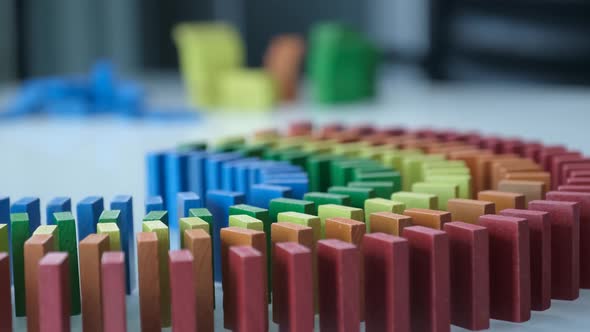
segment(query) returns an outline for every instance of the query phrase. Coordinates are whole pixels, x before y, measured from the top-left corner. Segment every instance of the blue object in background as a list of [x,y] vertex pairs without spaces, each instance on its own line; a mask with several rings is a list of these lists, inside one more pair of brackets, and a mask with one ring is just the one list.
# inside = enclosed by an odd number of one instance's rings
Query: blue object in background
[[152,211],[159,211],[164,210],[164,204],[163,200],[161,196],[150,196],[146,199],[145,204],[145,215]]
[[90,196],[81,200],[77,205],[77,219],[78,241],[81,241],[91,234],[96,233],[96,225],[98,222],[100,216],[104,209],[104,201],[102,197],[98,196]]
[[166,156],[165,152],[154,152],[147,154],[146,158],[147,190],[147,196],[158,196],[162,197],[163,203],[166,204],[166,194],[165,190],[166,186],[166,179],[164,171],[165,167],[165,160]]
[[128,195],[117,195],[112,199],[110,206],[111,210],[120,210],[120,236],[121,248],[125,254],[126,284],[126,294],[130,295],[135,286],[134,278],[130,277],[135,275],[135,274],[131,267],[135,266],[134,261],[135,257],[134,242],[133,204],[132,197]]
[[228,152],[226,153],[217,153],[209,155],[205,162],[206,170],[206,184],[207,190],[218,190],[222,189],[222,167],[224,163],[232,161],[241,158],[243,154],[236,152]]
[[55,225],[55,221],[53,217],[53,213],[71,211],[71,199],[68,197],[55,197],[47,204],[46,209],[46,225]]
[[194,151],[188,153],[188,157],[187,176],[188,186],[187,190],[196,193],[204,202],[206,198],[206,192],[207,188],[206,186],[205,163],[206,159],[209,154],[204,151]]
[[213,217],[213,226],[211,232],[213,238],[214,272],[215,281],[221,281],[222,272],[221,271],[221,249],[220,232],[221,228],[227,227],[228,225],[229,208],[230,206],[244,203],[245,196],[241,193],[217,190],[211,190],[207,192],[207,201],[206,206],[212,215]]
[[271,200],[277,198],[291,198],[291,188],[284,186],[264,184],[256,184],[251,187],[249,196],[250,198],[248,204],[261,208],[268,209]]
[[308,192],[309,182],[307,178],[296,179],[280,178],[275,178],[269,180],[264,183],[268,184],[282,186],[291,188],[291,192],[292,198],[297,199],[303,199],[304,194]]
[[198,208],[204,207],[200,198],[196,193],[192,192],[181,192],[177,194],[177,214],[178,218],[174,221],[172,219],[169,223],[170,239],[170,249],[175,250],[180,248],[180,224],[179,219],[185,217],[189,216],[189,209]]
[[245,192],[245,191],[237,189],[237,168],[242,165],[247,165],[253,162],[259,161],[259,158],[246,158],[242,159],[239,159],[229,162],[222,164],[222,190],[235,191]]
[[188,154],[186,153],[171,151],[166,154],[165,161],[165,189],[166,194],[165,203],[166,209],[168,212],[169,220],[169,224],[178,224],[177,205],[177,193],[186,191],[188,188]]
[[40,202],[39,198],[35,197],[24,197],[13,203],[11,209],[11,213],[20,213],[24,212],[28,213],[29,217],[29,230],[31,235],[40,225]]

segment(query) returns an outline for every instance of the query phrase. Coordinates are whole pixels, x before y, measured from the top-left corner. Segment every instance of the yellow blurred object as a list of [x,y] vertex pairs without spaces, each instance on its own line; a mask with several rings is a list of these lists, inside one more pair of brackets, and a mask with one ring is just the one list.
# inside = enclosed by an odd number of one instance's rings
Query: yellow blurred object
[[220,78],[219,85],[219,99],[222,107],[233,109],[266,110],[271,109],[277,100],[276,84],[271,76],[267,71],[260,69],[240,69],[224,73]]

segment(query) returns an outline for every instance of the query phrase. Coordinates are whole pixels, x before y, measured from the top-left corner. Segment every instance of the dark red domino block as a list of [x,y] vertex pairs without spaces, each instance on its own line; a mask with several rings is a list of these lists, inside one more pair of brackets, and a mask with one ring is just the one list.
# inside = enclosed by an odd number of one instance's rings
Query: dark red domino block
[[558,187],[558,191],[577,192],[586,192],[590,193],[590,185],[562,185]]
[[530,272],[531,294],[531,310],[542,311],[550,308],[551,304],[551,225],[548,212],[519,209],[503,209],[499,214],[512,217],[523,218],[527,220],[529,228],[530,250]]
[[277,319],[279,326],[279,331],[298,332],[313,331],[314,327],[314,293],[312,273],[312,253],[308,248],[300,244],[293,242],[276,243],[273,252],[273,281],[272,286],[273,302],[273,313]]
[[40,328],[40,332],[70,331],[70,314],[71,310],[70,295],[69,266],[67,253],[55,252],[46,254],[39,262],[38,277],[39,314]]
[[122,332],[126,332],[126,312],[125,297],[126,293],[125,278],[125,257],[123,252],[112,251],[103,253],[101,260],[101,284],[104,331]]
[[566,185],[590,185],[590,178],[568,178],[566,182]]
[[11,300],[12,296],[11,292],[10,269],[10,261],[9,257],[7,253],[2,252],[0,255],[0,332],[8,332],[12,331],[12,307]]
[[169,267],[170,281],[171,303],[171,313],[172,329],[175,331],[197,331],[197,322],[195,312],[197,312],[197,304],[196,289],[193,262],[193,256],[189,250],[176,250],[169,252]]
[[571,171],[569,177],[572,178],[590,178],[590,170],[574,170],[576,171]]
[[457,221],[444,224],[444,230],[447,234],[449,239],[451,296],[451,324],[471,330],[479,330],[488,329],[490,325],[489,265],[489,240],[487,228],[481,226]]
[[408,241],[403,238],[382,233],[372,233],[364,235],[362,250],[364,260],[365,278],[365,293],[366,299],[365,330],[369,332],[390,331],[410,331],[409,286],[409,248]]
[[542,166],[544,170],[549,171],[552,163],[552,160],[555,156],[563,154],[567,152],[566,148],[563,146],[545,146],[539,153],[539,162],[541,166]]
[[539,163],[539,154],[543,147],[543,145],[537,142],[530,142],[524,144],[523,149],[522,157],[528,158],[536,162],[537,163]]
[[360,280],[359,270],[360,266],[359,251],[355,245],[335,239],[318,240],[317,250],[319,297],[320,331],[360,331]]
[[229,251],[229,275],[230,281],[234,285],[236,322],[234,331],[241,332],[259,332],[268,331],[268,311],[266,287],[266,262],[265,257],[262,253],[250,246],[232,246]]
[[410,307],[411,331],[438,332],[450,331],[450,277],[449,242],[446,232],[421,226],[411,226],[404,229],[403,236],[409,241],[410,257]]
[[551,189],[556,189],[559,185],[563,184],[561,177],[561,172],[563,167],[566,163],[582,159],[581,153],[577,152],[568,152],[556,156],[552,158],[549,173],[550,171],[551,177]]
[[549,212],[549,217],[551,224],[551,248],[552,256],[551,260],[552,264],[552,287],[551,291],[553,299],[568,300],[575,300],[579,295],[580,268],[579,263],[580,245],[579,247],[580,231],[580,203],[569,201],[537,200],[529,202],[528,209],[533,210]]
[[579,284],[580,288],[586,289],[590,288],[590,210],[590,193],[557,191],[547,192],[546,198],[549,200],[558,201],[565,201],[578,202],[580,207],[579,238],[579,258],[580,280]]
[[490,282],[490,316],[494,319],[516,322],[524,322],[529,320],[531,307],[529,245],[529,230],[526,219],[497,215],[484,215],[479,218],[479,224],[488,228],[489,238]]
[[585,171],[590,170],[590,159],[585,158],[583,159],[579,159],[566,162],[562,165],[559,178],[559,184],[565,184],[567,179],[570,177],[573,172],[580,171]]

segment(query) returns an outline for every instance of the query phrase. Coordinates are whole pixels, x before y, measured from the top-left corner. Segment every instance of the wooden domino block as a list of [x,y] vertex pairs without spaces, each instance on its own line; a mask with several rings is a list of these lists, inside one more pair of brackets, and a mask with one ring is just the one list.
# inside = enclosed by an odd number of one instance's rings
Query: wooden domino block
[[415,208],[434,209],[438,209],[438,200],[437,196],[430,194],[425,193],[403,192],[397,192],[392,194],[391,200],[400,202],[405,204],[406,208]]
[[33,332],[40,331],[39,310],[39,263],[43,257],[50,251],[54,250],[54,239],[52,235],[44,234],[37,235],[34,235],[24,243],[24,252],[26,297],[27,330]]
[[103,253],[109,250],[109,240],[107,234],[91,234],[79,242],[80,279],[82,303],[82,325],[84,331],[95,331],[99,332],[103,331],[102,310],[101,277],[101,258]]
[[211,237],[207,232],[202,229],[193,229],[184,231],[184,240],[185,248],[189,250],[192,254],[194,259],[194,278],[193,282],[196,286],[195,290],[197,303],[195,316],[197,321],[198,331],[209,332],[214,332],[214,315],[213,311],[215,298],[214,297],[213,272],[211,263],[212,251]]
[[0,252],[4,252],[9,253],[9,239],[8,224],[0,224]]
[[493,202],[485,201],[462,199],[453,199],[448,201],[448,211],[451,213],[453,221],[461,221],[474,224],[477,224],[480,216],[487,214],[491,214],[495,213],[495,205]]
[[96,225],[102,212],[104,209],[104,201],[102,197],[96,196],[89,196],[78,202],[76,209],[76,213],[78,220],[77,227],[78,235],[78,239],[84,239],[91,234],[96,233]]
[[168,227],[160,221],[144,221],[142,228],[144,232],[152,232],[156,233],[158,240],[158,253],[157,258],[159,261],[158,267],[159,265],[160,297],[160,301],[161,319],[162,327],[168,327],[171,323],[170,298],[170,293],[168,263],[168,252],[170,248],[169,235]]
[[315,206],[313,202],[309,201],[301,200],[286,198],[275,198],[270,201],[269,208],[269,214],[272,222],[277,222],[277,215],[282,212],[296,212],[308,214],[313,214]]
[[358,208],[344,206],[332,204],[328,204],[324,205],[320,205],[318,209],[318,216],[321,222],[321,238],[325,238],[325,225],[327,218],[338,217],[351,219],[359,221],[364,221],[364,214],[362,209]]
[[549,172],[533,171],[531,172],[519,172],[507,173],[504,177],[504,179],[509,180],[535,181],[543,182],[547,191],[551,188],[551,177]]
[[58,242],[59,240],[58,251],[67,252],[69,261],[68,265],[70,270],[70,274],[69,278],[71,286],[70,293],[71,298],[70,305],[72,315],[78,315],[81,311],[80,289],[78,259],[78,248],[76,236],[76,223],[73,214],[69,212],[57,212],[53,214],[54,224],[56,224],[58,229]]
[[68,253],[54,252],[45,255],[40,261],[38,267],[38,294],[40,331],[44,332],[63,331],[70,331],[70,315],[71,311],[70,304],[70,294],[69,265]]
[[27,213],[29,220],[29,231],[31,235],[41,224],[40,219],[40,201],[38,197],[23,197],[12,204],[11,209],[11,213]]
[[523,194],[525,197],[525,206],[528,206],[528,203],[533,200],[539,200],[544,199],[546,190],[544,182],[538,181],[511,180],[501,180],[498,184],[498,191],[503,191]]
[[562,185],[558,187],[558,191],[578,192],[590,192],[590,185]]
[[526,207],[525,202],[525,195],[517,192],[506,192],[500,191],[489,190],[485,191],[478,192],[477,199],[481,201],[487,201],[495,203],[495,213],[499,213],[501,211],[505,209],[523,209]]
[[139,307],[140,309],[140,324],[142,331],[149,332],[161,331],[161,320],[160,279],[160,267],[159,269],[160,259],[153,259],[159,255],[159,247],[158,238],[155,232],[142,232],[137,234],[138,268]]
[[315,248],[315,243],[321,239],[321,221],[319,217],[312,215],[296,212],[282,212],[277,215],[277,222],[288,222],[310,227],[312,228],[314,239],[314,246]]
[[12,269],[14,289],[15,315],[18,317],[26,316],[25,273],[24,245],[29,237],[29,219],[27,213],[10,213],[11,227],[10,233],[11,241],[10,239],[12,258]]
[[372,227],[371,229],[371,233],[376,233],[380,232],[388,234],[397,236],[401,236],[403,229],[406,227],[412,226],[412,218],[409,216],[388,212],[377,212],[371,214],[369,218]]
[[180,230],[180,240],[181,248],[185,248],[184,239],[184,235],[186,230],[197,229],[203,229],[207,233],[211,232],[210,231],[209,223],[205,221],[198,217],[187,217],[183,218],[180,218],[179,222]]
[[581,160],[583,162],[588,161],[583,159],[583,158],[579,152],[569,152],[553,157],[549,170],[551,174],[552,182],[552,190],[556,190],[559,185],[564,184],[561,177],[561,173],[563,169],[563,166],[571,162],[577,162]]
[[490,299],[489,280],[490,276],[489,265],[489,240],[487,228],[480,226],[462,222],[444,223],[444,230],[447,234],[449,239],[450,269],[451,295],[451,324],[471,330],[479,330],[488,329],[490,325]]
[[157,211],[164,210],[164,204],[163,200],[161,196],[150,196],[146,198],[145,205],[145,213],[146,215],[150,213],[152,211]]
[[47,225],[55,224],[54,217],[53,219],[53,214],[57,212],[64,212],[71,211],[71,199],[68,197],[56,197],[47,203],[46,210],[46,221]]
[[197,311],[197,297],[193,262],[194,260],[190,250],[169,251],[170,290],[171,288],[171,305],[172,311],[171,315],[172,323],[172,329],[176,331],[197,331],[197,317],[195,314]]
[[[350,206],[350,196],[346,195],[333,193],[315,192],[310,192],[305,194],[303,198],[304,200],[314,202],[315,206],[315,214],[317,214],[317,210],[320,205],[329,204],[334,204],[339,205]],[[327,187],[323,189],[327,191]]]
[[103,322],[103,331],[124,332],[127,330],[125,295],[126,291],[125,264],[125,256],[123,252],[118,252],[112,251],[103,253],[101,260],[101,287]]
[[567,185],[590,185],[590,179],[588,178],[568,178],[566,182]]
[[365,200],[364,207],[365,217],[364,219],[367,226],[367,232],[371,232],[370,225],[371,217],[370,219],[371,214],[378,212],[382,212],[397,213],[401,214],[405,209],[405,204],[403,203],[381,198],[374,198]]
[[490,275],[490,316],[494,319],[516,322],[524,322],[529,320],[531,307],[529,230],[526,219],[520,218],[496,215],[484,215],[479,218],[479,224],[487,228],[489,233]]
[[409,250],[408,241],[402,238],[381,233],[364,235],[362,251],[363,256],[365,281],[364,285],[366,302],[365,328],[366,332],[389,331],[410,331],[409,264]]
[[589,178],[590,176],[590,170],[576,170],[571,172],[569,178]]
[[459,188],[458,185],[450,183],[439,183],[417,182],[412,185],[412,192],[432,194],[436,195],[438,198],[439,208],[443,210],[447,210],[447,203],[449,199],[458,198],[458,192]]
[[12,331],[12,301],[10,273],[10,260],[9,256],[7,252],[0,252],[0,331],[4,332],[8,332]]
[[[297,35],[281,35],[272,39],[269,47],[266,52],[264,59],[264,66],[271,74],[274,79],[278,84],[279,96],[280,100],[292,100],[296,98],[298,87],[298,80],[300,73],[300,68],[304,53],[305,47],[304,41],[302,37]],[[290,133],[302,134],[311,132],[310,126],[303,126],[291,127]]]
[[451,222],[452,217],[450,212],[443,211],[426,209],[418,208],[411,208],[405,210],[403,214],[408,216],[412,218],[412,224],[414,225],[427,227],[435,229],[442,230],[445,222]]
[[116,223],[106,222],[101,222],[97,224],[97,234],[104,234],[108,235],[109,241],[109,247],[111,251],[121,251],[121,241],[120,232],[119,228]]

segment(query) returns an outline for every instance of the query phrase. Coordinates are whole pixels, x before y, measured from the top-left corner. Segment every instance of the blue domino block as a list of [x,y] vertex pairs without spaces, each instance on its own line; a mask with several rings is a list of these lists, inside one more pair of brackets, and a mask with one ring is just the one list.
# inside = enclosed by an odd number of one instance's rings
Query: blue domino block
[[29,217],[29,230],[31,235],[39,227],[41,223],[40,212],[40,202],[39,198],[35,197],[24,197],[13,203],[11,209],[11,213],[15,213],[24,212],[28,213]]
[[265,173],[261,174],[261,183],[266,183],[269,181],[279,179],[279,180],[288,179],[293,179],[302,180],[308,179],[307,173],[303,172],[294,172],[290,173]]
[[188,153],[175,152],[173,151],[167,154],[165,161],[166,191],[166,196],[165,205],[168,211],[169,222],[177,222],[178,217],[177,214],[177,193],[186,191],[188,187]]
[[71,199],[68,197],[55,197],[47,204],[46,209],[46,225],[55,225],[55,221],[53,217],[53,213],[71,211]]
[[235,152],[229,152],[225,153],[217,153],[209,155],[205,162],[206,172],[206,184],[207,190],[218,190],[222,189],[222,167],[224,163],[230,162],[235,160],[241,158],[241,153]]
[[297,173],[303,171],[299,166],[291,165],[285,162],[273,162],[275,163],[265,165],[255,170],[254,174],[255,178],[255,184],[262,183],[263,174],[284,173]]
[[163,200],[161,196],[151,196],[147,198],[145,202],[145,215],[152,211],[160,211],[164,210],[164,204]]
[[261,208],[267,209],[269,208],[269,204],[272,199],[285,197],[290,199],[292,191],[290,187],[284,186],[273,185],[263,184],[258,184],[252,186],[250,190],[249,200],[248,204]]
[[188,155],[187,177],[188,185],[187,190],[195,193],[205,201],[207,191],[206,182],[205,162],[209,153],[202,151],[189,152]]
[[268,184],[289,187],[291,191],[292,198],[297,199],[303,199],[304,194],[308,192],[309,186],[309,182],[307,178],[296,179],[282,178],[275,178],[269,180],[264,183]]
[[246,203],[244,202],[245,197],[242,193],[216,190],[211,190],[207,192],[207,208],[213,216],[213,226],[211,231],[213,238],[213,242],[214,246],[213,250],[214,260],[214,275],[216,281],[221,281],[221,249],[220,232],[221,228],[228,227],[229,206],[240,204]]
[[253,162],[256,162],[260,159],[256,158],[245,158],[229,162],[223,164],[222,169],[222,190],[233,191],[238,191],[246,193],[245,191],[236,189],[238,185],[237,180],[237,171],[239,167],[244,165],[248,165]]
[[120,234],[121,248],[125,254],[126,284],[126,292],[129,296],[135,287],[135,274],[131,267],[134,266],[135,253],[134,246],[134,236],[133,205],[132,197],[128,195],[117,195],[112,199],[110,206],[111,210],[120,210]]
[[188,217],[190,208],[191,209],[204,207],[200,198],[196,193],[192,192],[182,192],[177,194],[177,213],[178,219],[169,221],[170,243],[170,248],[173,250],[180,248],[180,231],[179,218]]
[[96,225],[98,222],[100,216],[104,209],[104,201],[102,197],[98,196],[89,196],[78,202],[77,207],[77,219],[78,223],[77,227],[78,233],[78,241],[82,240],[91,234],[96,233]]
[[147,183],[147,196],[161,196],[164,202],[166,202],[166,192],[165,194],[166,181],[164,169],[165,169],[165,159],[166,155],[165,152],[153,152],[146,155]]

